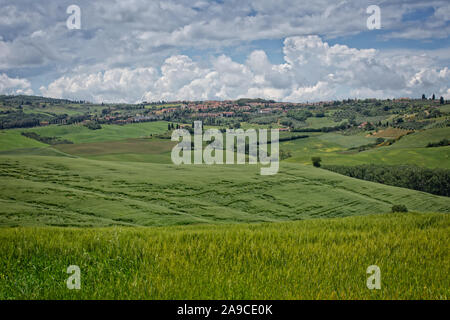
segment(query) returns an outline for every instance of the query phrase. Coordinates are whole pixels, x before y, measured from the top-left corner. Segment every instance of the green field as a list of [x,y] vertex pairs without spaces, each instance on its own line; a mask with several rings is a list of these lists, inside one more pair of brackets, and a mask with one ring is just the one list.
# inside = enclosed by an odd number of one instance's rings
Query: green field
[[310,137],[307,139],[302,139],[280,143],[280,148],[291,152],[293,156],[285,161],[306,164],[310,164],[312,156],[320,156],[326,165],[354,165],[371,163],[374,164],[390,164],[394,165],[409,164],[432,168],[450,168],[450,147],[426,148],[426,145],[430,142],[437,142],[444,138],[450,138],[450,127],[445,128],[432,129],[405,136],[390,146],[380,147],[360,152],[356,151],[347,151],[351,148],[369,144],[374,142],[376,138],[371,136],[367,137],[364,135],[345,135],[337,133],[307,133]]
[[[416,214],[411,213],[328,219],[318,219],[286,223],[225,225],[220,228],[212,226],[191,226],[187,227],[78,229],[70,228],[17,228],[3,229],[0,233],[0,299],[445,299],[449,299],[449,253],[450,217],[445,214]],[[81,273],[81,290],[66,289],[66,270],[69,265],[79,265]],[[375,264],[381,269],[381,290],[368,290],[366,268]]]
[[0,130],[0,151],[10,150],[15,149],[22,149],[40,147],[45,147],[46,145],[40,142],[26,137],[21,135],[19,131],[11,130]]
[[340,124],[340,122],[335,122],[331,119],[327,117],[318,118],[316,117],[311,117],[306,120],[307,127],[312,128],[332,127]]
[[167,131],[167,122],[161,121],[156,122],[150,122],[121,125],[102,125],[102,129],[96,130],[91,130],[82,125],[54,125],[29,129],[21,129],[21,131],[30,131],[35,132],[42,136],[51,137],[59,137],[73,142],[74,143],[84,143],[121,140],[131,138],[147,137],[151,134],[159,134]]
[[89,143],[75,144],[65,144],[56,146],[55,148],[63,152],[75,155],[88,157],[91,156],[113,154],[144,153],[158,154],[165,153],[170,153],[176,143],[169,140],[160,139],[138,138],[136,139],[129,139],[117,141],[106,141]]
[[49,146],[22,136],[19,130],[4,130],[0,135],[2,146],[0,150],[0,174],[3,182],[0,186],[0,226],[88,226],[92,227],[121,225],[134,226],[162,226],[171,225],[249,223],[285,221],[324,217],[338,217],[389,212],[394,204],[404,204],[414,212],[450,212],[449,198],[350,178],[310,166],[312,156],[321,156],[324,164],[346,164],[377,163],[402,164],[408,163],[430,167],[449,167],[450,147],[424,148],[425,143],[448,136],[449,128],[427,130],[406,136],[391,146],[378,148],[362,152],[346,152],[350,148],[372,143],[376,138],[363,133],[348,135],[337,133],[308,133],[309,138],[282,142],[280,148],[292,152],[292,157],[282,162],[279,173],[274,176],[260,176],[259,166],[251,165],[239,166],[221,165],[215,166],[197,165],[173,166],[170,157],[173,141],[149,136],[167,131],[167,122],[152,122],[120,126],[106,124],[101,130],[90,130],[83,126],[51,126],[30,129],[44,136],[57,136],[77,143]]
[[178,166],[162,164],[89,160],[81,158],[36,156],[18,156],[0,155],[0,173],[3,182],[0,186],[0,225],[9,226],[31,225],[74,226],[105,226],[118,225],[161,226],[165,225],[288,221],[322,217],[331,217],[389,212],[393,204],[405,204],[410,210],[422,212],[450,212],[450,203],[448,198],[346,177],[324,170],[298,164],[282,163],[279,173],[273,176],[261,176],[257,165],[219,165],[215,166],[199,165]]
[[55,114],[62,115],[60,114],[77,115],[81,115],[87,112],[100,113],[104,107],[97,105],[86,105],[74,103],[59,105],[53,105],[47,104],[45,108],[42,107],[42,103],[38,106],[34,105],[35,106],[30,106],[24,105],[23,109],[25,113],[32,113],[51,114]]
[[[279,136],[305,135],[309,137],[280,143],[280,148],[291,155],[281,163],[278,175],[260,176],[260,165],[173,165],[170,156],[175,143],[166,138],[168,121],[102,126],[102,130],[91,130],[82,125],[57,125],[0,131],[0,299],[442,299],[447,300],[450,292],[449,273],[450,199],[446,197],[356,179],[311,166],[311,157],[321,156],[323,165],[409,164],[432,168],[450,168],[450,147],[426,148],[428,143],[450,138],[450,127],[417,130],[388,146],[376,147],[360,152],[354,148],[373,144],[377,138],[372,132],[361,130],[334,132],[283,132]],[[78,291],[66,289],[66,268],[70,265],[79,265],[82,273],[82,289]],[[371,265],[380,266],[382,274],[382,290],[368,290],[366,268]],[[57,137],[74,143],[48,145],[21,135],[29,130],[43,137]],[[338,125],[330,118],[307,118],[306,126],[315,128]],[[391,213],[392,205],[405,205],[410,213]],[[393,140],[402,129],[387,128],[385,133]],[[263,128],[268,126],[242,122],[242,128]],[[66,109],[76,113],[76,106],[66,105]]]
[[419,131],[405,136],[396,143],[391,146],[390,148],[422,148],[426,147],[428,143],[433,142],[438,142],[443,139],[450,137],[450,127],[440,128]]

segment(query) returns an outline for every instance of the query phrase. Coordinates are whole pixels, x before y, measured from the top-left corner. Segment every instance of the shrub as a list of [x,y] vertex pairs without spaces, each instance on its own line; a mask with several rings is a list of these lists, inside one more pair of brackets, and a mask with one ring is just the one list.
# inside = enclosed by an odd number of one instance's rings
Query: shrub
[[320,162],[322,161],[320,157],[312,157],[311,159],[313,164],[315,167],[319,167],[321,166]]
[[408,210],[406,206],[404,205],[393,205],[392,208],[392,212],[395,213],[404,212],[408,212]]
[[291,157],[292,155],[290,151],[286,151],[282,149],[280,151],[280,160],[284,160]]
[[89,122],[85,124],[86,127],[91,130],[97,130],[102,129],[101,125],[95,122]]
[[381,144],[385,142],[385,139],[383,138],[379,138],[381,137],[377,138],[375,143],[378,145],[379,144]]

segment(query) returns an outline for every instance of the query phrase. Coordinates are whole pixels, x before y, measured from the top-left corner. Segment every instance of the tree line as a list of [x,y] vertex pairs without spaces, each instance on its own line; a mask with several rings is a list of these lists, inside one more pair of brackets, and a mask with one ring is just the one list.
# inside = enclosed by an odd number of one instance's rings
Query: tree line
[[428,143],[426,147],[430,148],[431,147],[438,147],[449,146],[450,144],[450,140],[449,140],[445,138],[441,140],[441,141],[433,143]]
[[412,189],[442,196],[450,196],[450,170],[446,169],[432,169],[409,165],[389,166],[391,165],[369,165],[345,166],[328,165],[322,168],[354,178],[390,185],[400,187]]
[[47,137],[41,136],[38,134],[34,132],[22,132],[21,135],[38,141],[47,144],[51,145],[64,144],[73,144],[73,142],[69,140],[58,138],[60,137]]

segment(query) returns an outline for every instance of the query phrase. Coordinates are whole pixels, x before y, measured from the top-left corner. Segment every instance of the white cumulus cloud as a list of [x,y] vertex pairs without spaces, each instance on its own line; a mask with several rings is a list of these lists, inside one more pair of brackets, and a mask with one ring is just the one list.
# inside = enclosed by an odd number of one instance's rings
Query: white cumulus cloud
[[109,102],[116,101],[127,102],[167,100],[235,99],[243,97],[258,97],[292,102],[338,99],[353,97],[384,97],[419,96],[432,93],[445,96],[448,92],[450,80],[450,72],[448,68],[440,68],[435,65],[432,57],[400,53],[386,55],[374,49],[357,49],[338,44],[331,46],[317,36],[287,37],[284,42],[284,64],[272,64],[263,50],[253,51],[244,63],[238,63],[225,55],[217,56],[207,63],[195,61],[185,55],[175,55],[167,58],[159,68],[114,68],[103,72],[85,73],[62,77],[53,82],[47,87],[42,87],[41,91],[44,95],[63,98],[72,98],[76,97],[98,102],[102,101]]
[[72,99],[86,100],[98,102],[127,102],[139,100],[147,88],[149,83],[153,83],[158,79],[156,70],[152,68],[138,68],[134,69],[122,68],[116,68],[105,71],[89,74],[79,74],[71,77],[65,76],[58,79],[53,82],[47,87],[40,87],[41,93],[45,96],[60,98],[66,97]]
[[1,73],[3,74],[0,74],[0,94],[12,94],[19,95],[23,94],[28,95],[32,95],[33,93],[30,82],[26,79],[16,78],[11,78],[7,75],[5,73]]

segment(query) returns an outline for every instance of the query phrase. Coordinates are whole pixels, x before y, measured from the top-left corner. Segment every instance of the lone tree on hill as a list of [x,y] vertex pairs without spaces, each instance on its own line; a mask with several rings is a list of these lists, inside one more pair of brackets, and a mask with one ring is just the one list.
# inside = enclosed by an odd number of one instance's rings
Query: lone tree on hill
[[322,161],[320,157],[312,157],[311,159],[313,164],[315,167],[319,167],[321,166],[320,162]]

